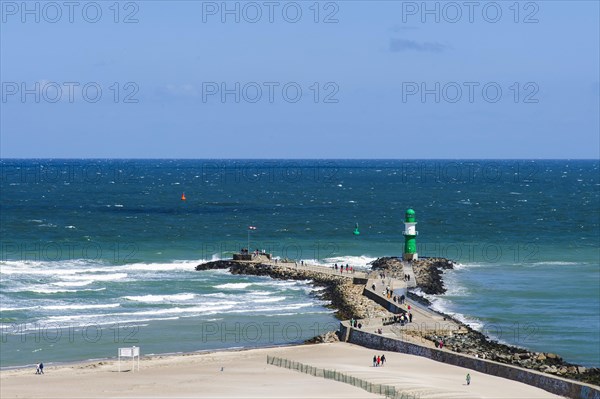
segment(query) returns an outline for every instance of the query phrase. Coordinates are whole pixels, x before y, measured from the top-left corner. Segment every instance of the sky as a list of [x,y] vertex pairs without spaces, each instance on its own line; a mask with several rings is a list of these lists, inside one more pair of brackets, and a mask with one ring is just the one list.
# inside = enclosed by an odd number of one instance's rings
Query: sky
[[475,159],[494,158],[571,159],[600,157],[600,3],[596,1],[499,1],[495,2],[385,1],[74,1],[1,1],[0,37],[0,157],[5,158],[311,158]]

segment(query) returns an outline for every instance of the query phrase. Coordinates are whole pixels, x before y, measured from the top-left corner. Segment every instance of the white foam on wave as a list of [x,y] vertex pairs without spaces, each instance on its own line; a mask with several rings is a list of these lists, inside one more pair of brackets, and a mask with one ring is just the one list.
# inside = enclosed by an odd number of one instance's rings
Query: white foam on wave
[[453,305],[450,299],[446,298],[442,295],[435,295],[425,294],[419,287],[411,291],[420,296],[425,298],[431,302],[431,308],[436,311],[446,314],[454,318],[476,330],[480,331],[484,326],[483,322],[479,320],[454,311]]
[[330,266],[336,263],[345,265],[348,264],[349,266],[363,268],[370,268],[369,263],[374,261],[378,258],[364,255],[359,256],[344,256],[324,258],[323,262],[329,266]]
[[214,288],[223,289],[244,289],[254,284],[255,283],[224,283],[226,284],[222,284],[214,286]]
[[63,287],[74,287],[90,285],[90,284],[94,283],[94,280],[81,280],[79,281],[59,282],[55,282],[51,284],[53,285]]
[[165,295],[152,295],[130,296],[125,296],[121,298],[131,301],[140,302],[154,303],[161,302],[169,302],[188,301],[193,299],[197,296],[192,293],[179,293],[181,294]]
[[86,273],[84,274],[70,275],[66,275],[62,277],[64,280],[73,281],[112,281],[121,280],[126,278],[129,276],[125,273],[98,274],[90,274]]
[[167,263],[138,263],[119,266],[109,267],[115,271],[149,271],[153,272],[182,271],[194,271],[196,266],[202,261],[177,261],[179,262]]
[[154,320],[154,317],[169,316],[191,317],[203,315],[208,315],[230,310],[234,308],[237,302],[227,301],[223,301],[218,303],[205,303],[201,305],[184,307],[177,307],[162,309],[143,310],[136,312],[124,312],[82,315],[81,314],[73,315],[52,316],[45,318],[50,322],[60,323],[61,322],[95,323],[104,319],[110,318],[114,321],[120,321],[123,317],[132,318],[138,321],[146,321],[146,319],[142,320],[138,318],[142,316],[147,317],[152,316],[153,318],[147,320]]
[[540,262],[535,262],[532,264],[538,266],[536,265],[542,266],[546,265],[551,266],[563,266],[576,265],[580,264],[580,263],[568,261],[542,261]]
[[267,306],[253,306],[250,308],[239,308],[228,311],[222,313],[242,313],[265,312],[279,311],[294,310],[298,310],[303,308],[315,306],[316,304],[312,302],[305,303],[300,303],[285,305],[277,307]]
[[283,301],[288,298],[284,297],[276,297],[262,298],[250,300],[253,302],[256,303],[266,303],[279,302]]
[[77,305],[70,304],[66,305],[57,305],[41,306],[40,308],[44,310],[77,310],[98,309],[104,309],[115,308],[120,307],[120,304],[101,304],[81,305]]
[[458,270],[456,271],[464,270],[472,268],[476,268],[481,267],[484,265],[477,263],[469,263],[465,264],[459,263],[453,263],[453,270]]
[[84,292],[88,292],[101,291],[105,290],[104,286],[103,288],[93,289],[84,289],[80,290],[72,289],[58,289],[42,288],[38,288],[28,289],[21,291],[17,291],[20,292],[33,292],[43,294],[67,293]]
[[77,269],[69,269],[62,265],[56,262],[48,262],[28,261],[24,262],[20,261],[6,261],[4,262],[0,262],[0,275],[33,275],[40,276],[44,275],[48,276],[69,275],[77,274]]
[[[131,271],[140,272],[151,272],[160,273],[176,271],[194,271],[196,265],[207,262],[203,259],[197,260],[178,260],[166,263],[136,263],[121,265],[108,265],[101,262],[82,259],[75,259],[66,261],[6,261],[0,262],[0,274],[10,275],[15,274],[30,274],[38,276],[43,275],[51,276],[74,275],[89,273],[126,273]],[[217,254],[210,260],[218,260]]]

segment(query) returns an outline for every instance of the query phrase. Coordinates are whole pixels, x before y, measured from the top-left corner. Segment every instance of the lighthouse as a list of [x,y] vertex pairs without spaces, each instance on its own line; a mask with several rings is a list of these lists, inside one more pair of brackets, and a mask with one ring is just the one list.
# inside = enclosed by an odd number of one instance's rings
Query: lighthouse
[[404,260],[418,260],[418,254],[416,250],[416,237],[419,233],[416,231],[415,212],[413,209],[408,209],[405,214],[405,219],[404,223],[405,227],[403,234],[405,237],[405,241],[403,257]]

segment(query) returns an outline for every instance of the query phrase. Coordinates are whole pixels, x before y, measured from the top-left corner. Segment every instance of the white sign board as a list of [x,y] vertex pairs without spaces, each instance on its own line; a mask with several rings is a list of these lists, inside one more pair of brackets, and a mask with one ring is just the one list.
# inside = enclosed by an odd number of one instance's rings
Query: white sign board
[[133,353],[133,348],[119,348],[119,353],[118,355],[122,357],[130,357],[134,356]]
[[131,357],[132,359],[132,371],[135,371],[135,359],[137,356],[137,368],[139,372],[140,348],[138,347],[129,347],[125,348],[118,348],[118,355],[119,373],[121,369],[121,357]]

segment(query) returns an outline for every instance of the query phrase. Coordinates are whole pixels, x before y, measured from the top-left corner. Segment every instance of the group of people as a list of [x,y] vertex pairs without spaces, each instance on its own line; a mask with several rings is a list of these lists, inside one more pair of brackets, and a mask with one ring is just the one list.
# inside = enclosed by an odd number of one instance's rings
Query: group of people
[[42,362],[40,362],[40,363],[36,365],[36,370],[35,374],[44,374],[43,370],[44,368],[44,366]]
[[409,274],[405,274],[404,277],[404,281],[407,282],[405,281],[410,281],[410,276]]
[[412,323],[413,315],[411,312],[406,312],[408,313],[403,313],[399,315],[395,315],[391,317],[385,318],[382,319],[382,323],[384,326],[399,323],[403,326],[404,324],[408,323]]
[[353,318],[350,321],[351,328],[352,327],[360,329],[362,328],[362,323],[358,322],[359,321]]
[[382,366],[385,364],[386,360],[385,355],[377,356],[379,355],[374,355],[373,360],[373,367],[377,367]]
[[404,294],[400,295],[399,297],[395,295],[393,297],[393,301],[398,303],[401,304],[405,304],[405,300],[406,298]]
[[[266,255],[266,251],[264,249],[261,251],[257,250],[259,249],[254,249],[256,250],[252,252],[253,257],[254,256],[262,255]],[[241,248],[240,251],[241,254],[250,254],[249,249],[247,248]]]
[[339,269],[341,274],[344,272],[344,268],[347,274],[348,273],[354,273],[354,270],[352,266],[349,266],[349,264],[347,264],[344,266],[343,264],[338,266],[338,265],[336,262],[333,267],[336,271]]

